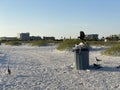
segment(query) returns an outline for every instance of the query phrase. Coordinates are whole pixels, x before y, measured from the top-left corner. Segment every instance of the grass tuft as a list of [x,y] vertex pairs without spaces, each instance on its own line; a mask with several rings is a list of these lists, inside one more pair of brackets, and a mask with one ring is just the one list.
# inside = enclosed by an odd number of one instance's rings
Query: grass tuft
[[79,39],[65,39],[67,40],[62,40],[64,41],[60,43],[57,48],[59,50],[72,49],[70,48],[74,47],[75,44],[78,44],[82,41]]
[[103,52],[102,53],[102,54],[115,56],[120,56],[120,45],[114,45],[112,46]]
[[4,44],[9,45],[18,46],[23,44],[19,41],[11,41],[7,42]]

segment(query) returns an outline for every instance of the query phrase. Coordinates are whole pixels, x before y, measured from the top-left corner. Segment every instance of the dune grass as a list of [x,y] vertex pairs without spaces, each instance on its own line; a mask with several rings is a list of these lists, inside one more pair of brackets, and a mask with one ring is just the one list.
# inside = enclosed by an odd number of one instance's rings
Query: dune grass
[[9,45],[18,46],[24,44],[31,44],[33,46],[47,46],[51,43],[59,43],[59,41],[49,40],[38,40],[34,41],[36,40],[32,41],[21,41],[17,40],[15,41],[7,41],[3,42],[7,45]]
[[40,40],[36,41],[31,41],[32,45],[35,46],[47,46],[51,44],[49,43],[54,43],[54,44],[58,43],[58,41],[50,40]]
[[41,40],[37,41],[33,41],[32,44],[34,46],[47,46],[48,45],[48,41],[44,40]]
[[[82,41],[79,39],[67,39],[59,42],[57,41],[44,40],[34,41],[23,42],[25,41],[8,41],[4,43],[7,45],[13,45],[18,46],[23,44],[21,43],[30,43],[34,46],[48,46],[50,42],[51,43],[57,43],[58,45],[57,49],[60,50],[64,50],[68,49],[68,50],[72,49],[75,45],[76,44],[78,44]],[[111,41],[107,42],[101,41],[87,41],[87,45],[90,46],[94,46],[92,45],[99,46],[106,46],[110,47],[103,52],[102,53],[102,54],[107,55],[120,56],[120,42],[116,41]]]
[[116,44],[118,45],[114,45],[109,48],[103,52],[102,53],[102,54],[115,56],[120,56],[120,44]]
[[82,41],[79,39],[65,39],[67,40],[63,40],[63,42],[62,42],[58,45],[57,49],[60,50],[70,49],[76,45],[74,44],[78,44]]
[[120,42],[118,41],[110,41],[106,42],[100,41],[89,41],[89,45],[92,46],[92,45],[99,46],[107,46],[108,47],[105,51],[101,52],[101,53],[105,55],[116,56],[120,56]]
[[19,41],[9,41],[4,43],[7,45],[9,45],[18,46],[23,44]]
[[120,42],[116,41],[110,41],[106,42],[102,41],[88,41],[89,45],[91,46],[95,45],[96,46],[111,46],[120,44]]
[[[110,47],[103,52],[102,53],[102,54],[107,55],[120,56],[120,42],[116,41],[111,41],[107,42],[101,41],[87,41],[87,45],[90,46],[95,46],[93,45],[98,46],[105,46]],[[65,40],[58,45],[57,49],[60,50],[72,49],[75,45],[76,44],[78,44],[82,41],[79,39],[67,39],[69,40]]]

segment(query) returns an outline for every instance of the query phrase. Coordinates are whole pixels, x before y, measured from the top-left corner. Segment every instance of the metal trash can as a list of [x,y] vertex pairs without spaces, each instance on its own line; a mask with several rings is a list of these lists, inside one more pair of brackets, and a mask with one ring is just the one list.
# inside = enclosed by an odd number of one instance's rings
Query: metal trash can
[[89,69],[89,49],[86,47],[78,49],[76,49],[74,50],[75,54],[75,58],[76,68],[78,70],[82,70]]

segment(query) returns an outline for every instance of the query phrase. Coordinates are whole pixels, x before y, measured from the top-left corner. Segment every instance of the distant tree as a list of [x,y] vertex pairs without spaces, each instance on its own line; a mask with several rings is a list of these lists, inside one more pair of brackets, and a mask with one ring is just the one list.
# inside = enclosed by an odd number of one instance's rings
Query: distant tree
[[107,38],[105,39],[110,41],[112,39],[109,37],[105,37]]
[[114,41],[120,40],[119,39],[118,35],[110,35],[109,38],[109,40]]
[[105,39],[105,37],[102,37],[101,40],[104,41]]

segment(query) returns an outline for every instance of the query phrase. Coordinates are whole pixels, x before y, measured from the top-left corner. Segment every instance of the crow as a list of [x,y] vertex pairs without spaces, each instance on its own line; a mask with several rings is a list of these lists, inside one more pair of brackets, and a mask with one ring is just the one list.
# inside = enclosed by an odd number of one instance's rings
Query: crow
[[93,65],[95,69],[99,69],[103,67],[98,64],[96,64],[94,63]]
[[11,73],[11,71],[8,65],[8,73],[10,76]]
[[115,68],[119,69],[120,67],[120,65]]

